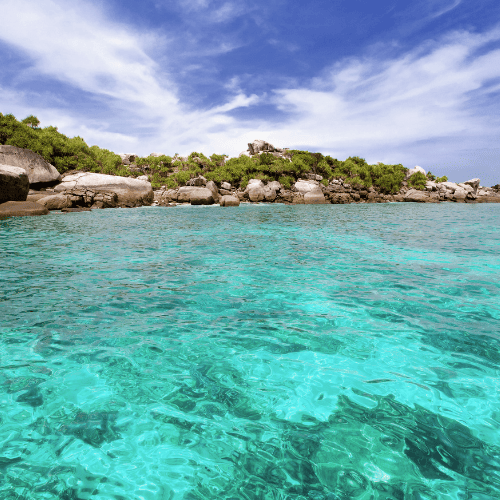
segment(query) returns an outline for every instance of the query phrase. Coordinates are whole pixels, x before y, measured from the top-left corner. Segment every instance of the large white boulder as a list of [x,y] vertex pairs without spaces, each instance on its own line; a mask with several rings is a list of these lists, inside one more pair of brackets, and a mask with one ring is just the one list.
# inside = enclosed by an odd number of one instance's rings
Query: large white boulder
[[194,205],[210,205],[214,203],[214,199],[213,194],[211,190],[204,187],[184,186],[180,187],[177,193],[177,202],[188,202]]
[[479,178],[475,178],[470,180],[469,180],[464,183],[465,185],[469,185],[473,190],[473,194],[477,194],[480,184],[480,180]]
[[458,188],[454,191],[452,199],[457,202],[464,202],[467,196],[468,192],[467,190],[460,186],[458,186]]
[[119,154],[120,157],[122,161],[122,164],[127,165],[129,165],[133,163],[137,157],[137,155],[135,154],[125,153],[127,154]]
[[264,184],[262,180],[260,179],[250,179],[245,190],[245,191],[249,191],[249,190],[254,188],[257,187],[263,188],[264,186]]
[[30,185],[42,185],[51,184],[61,180],[61,176],[55,167],[49,163],[41,156],[28,149],[19,148],[14,146],[6,145],[0,145],[0,164],[13,166],[23,168],[26,172]]
[[251,143],[248,143],[248,150],[251,155],[255,155],[259,153],[260,152],[272,152],[276,151],[276,148],[271,144],[263,140],[255,140]]
[[421,174],[426,175],[426,172],[423,168],[419,166],[415,166],[414,168],[408,170],[408,171],[405,176],[405,180],[409,179],[412,175],[418,172],[423,173]]
[[305,180],[299,179],[294,185],[296,191],[303,194],[310,192],[317,192],[317,191],[321,192],[321,188],[319,182],[315,180]]
[[264,183],[259,179],[250,179],[245,190],[248,195],[248,198],[253,202],[259,202],[264,200],[266,196],[264,189]]
[[212,193],[214,201],[217,202],[219,199],[219,193],[216,185],[214,181],[208,181],[206,184],[205,188],[210,190]]
[[450,193],[454,193],[459,187],[457,183],[447,181],[445,182],[439,183],[438,186],[441,186],[445,188],[447,190],[452,192]]
[[317,191],[310,191],[305,193],[304,196],[304,204],[324,204],[328,203],[324,195],[321,190]]
[[38,199],[36,202],[44,206],[49,210],[60,210],[63,208],[69,208],[73,205],[70,199],[70,196],[64,193],[60,193],[56,194],[50,194],[47,196]]
[[266,194],[263,187],[257,186],[256,186],[248,190],[248,196],[251,202],[259,202],[265,200]]
[[219,202],[221,207],[236,206],[240,206],[240,199],[232,195],[226,195],[221,197]]
[[271,181],[265,186],[276,191],[280,191],[283,187],[281,183],[277,181]]
[[422,190],[410,189],[405,195],[403,201],[408,202],[428,202],[426,203],[432,202],[436,203],[439,202],[439,194],[436,192],[431,192]]
[[23,168],[10,165],[4,165],[0,164],[0,204],[9,201],[26,201],[29,190],[29,180],[25,169]]
[[75,174],[69,175],[63,178],[62,182],[53,189],[57,192],[62,192],[77,189],[89,189],[98,192],[116,193],[119,205],[132,206],[151,205],[154,198],[153,190],[150,182],[136,179],[131,177],[126,177],[116,176],[87,172],[80,172]]

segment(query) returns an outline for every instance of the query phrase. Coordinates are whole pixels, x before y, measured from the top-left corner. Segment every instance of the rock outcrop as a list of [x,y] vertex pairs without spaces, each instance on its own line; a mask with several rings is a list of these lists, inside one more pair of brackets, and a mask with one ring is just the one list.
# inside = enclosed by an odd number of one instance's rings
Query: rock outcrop
[[27,201],[9,201],[4,203],[0,204],[0,219],[9,217],[20,216],[26,216],[45,215],[49,213],[47,208],[35,202]]
[[13,166],[23,168],[26,172],[31,187],[34,188],[53,185],[61,180],[61,176],[55,167],[49,163],[41,156],[30,150],[8,145],[0,145],[0,164]]
[[300,193],[304,194],[310,192],[322,192],[321,187],[318,181],[314,180],[305,180],[299,179],[294,185],[294,190]]
[[248,197],[249,200],[253,202],[259,202],[264,200],[265,198],[264,183],[259,179],[250,179],[244,192]]
[[403,201],[408,202],[432,202],[436,203],[439,202],[439,195],[436,193],[414,189],[410,189],[404,196]]
[[67,208],[75,209],[80,208],[114,208],[119,206],[117,194],[112,192],[97,192],[90,189],[79,188],[75,188],[62,192],[57,192],[53,190],[49,191],[30,191],[27,199],[38,203],[46,207],[50,210],[63,210]]
[[238,206],[240,205],[240,201],[237,197],[230,195],[226,195],[221,197],[219,202],[221,207]]
[[204,176],[200,175],[187,181],[186,185],[189,186],[203,187],[206,186],[207,182],[207,180]]
[[251,143],[248,143],[248,150],[241,152],[239,156],[252,156],[259,155],[263,153],[268,153],[272,154],[277,157],[285,157],[290,160],[290,158],[287,154],[287,148],[276,148],[271,144],[265,141],[261,140],[255,140]]
[[137,157],[137,155],[136,154],[132,154],[129,153],[125,154],[119,154],[120,157],[123,165],[129,165],[133,164]]
[[96,194],[109,195],[111,193],[117,194],[117,206],[130,207],[148,205],[152,204],[154,197],[152,188],[150,182],[139,180],[129,177],[124,177],[86,172],[81,172],[70,175],[64,177],[61,183],[53,189],[57,192],[72,192],[76,190],[90,191]]
[[67,194],[61,193],[59,194],[51,194],[47,196],[39,198],[36,202],[44,206],[49,210],[59,210],[72,207],[72,202]]
[[0,204],[9,201],[26,201],[29,190],[29,180],[25,169],[23,168],[9,165],[4,165],[0,164]]
[[219,200],[219,193],[217,187],[217,185],[212,181],[208,181],[205,187],[211,191],[214,201],[215,202],[217,203]]
[[324,195],[321,190],[317,191],[310,191],[305,193],[304,196],[304,204],[323,204],[327,203],[326,199]]
[[425,170],[421,167],[420,166],[416,166],[413,168],[408,170],[405,176],[405,180],[407,180],[414,174],[419,172],[423,174],[423,175],[427,175],[426,174]]
[[212,192],[208,189],[203,187],[185,186],[178,189],[176,197],[174,198],[175,195],[172,192],[171,199],[183,203],[189,202],[193,205],[209,205],[214,204],[214,200]]

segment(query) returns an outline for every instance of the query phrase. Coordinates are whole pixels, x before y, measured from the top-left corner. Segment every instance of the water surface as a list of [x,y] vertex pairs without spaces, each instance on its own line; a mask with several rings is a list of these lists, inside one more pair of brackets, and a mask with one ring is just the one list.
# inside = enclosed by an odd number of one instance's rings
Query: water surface
[[499,499],[500,489],[500,205],[386,204],[305,206],[243,205],[237,208],[199,207],[117,209],[0,220],[0,499],[123,499],[132,500],[279,499],[302,500]]

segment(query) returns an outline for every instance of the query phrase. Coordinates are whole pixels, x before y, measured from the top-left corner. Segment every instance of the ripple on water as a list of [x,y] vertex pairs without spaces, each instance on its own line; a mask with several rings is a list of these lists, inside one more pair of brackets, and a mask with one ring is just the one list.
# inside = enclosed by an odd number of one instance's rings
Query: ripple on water
[[242,206],[234,210],[200,207],[111,210],[0,221],[0,497],[8,499],[295,499],[299,500],[500,498],[499,295],[500,218],[498,206],[389,204],[334,206]]

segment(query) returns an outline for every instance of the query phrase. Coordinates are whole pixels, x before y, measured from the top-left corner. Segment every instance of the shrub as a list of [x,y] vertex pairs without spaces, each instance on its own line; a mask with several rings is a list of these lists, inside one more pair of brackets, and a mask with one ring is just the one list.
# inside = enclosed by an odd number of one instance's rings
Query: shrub
[[293,177],[289,176],[280,176],[278,180],[284,187],[286,189],[290,189],[295,180]]
[[443,182],[447,182],[448,180],[447,176],[444,176],[436,178],[436,182],[438,183]]
[[[191,178],[201,174],[219,185],[224,181],[245,188],[250,178],[258,178],[264,181],[277,180],[286,188],[290,188],[295,181],[309,173],[314,173],[322,176],[324,185],[334,178],[342,179],[349,185],[368,188],[372,186],[385,193],[396,193],[401,188],[407,169],[401,165],[368,164],[365,159],[358,156],[352,156],[343,161],[317,153],[299,150],[289,150],[284,157],[277,157],[267,152],[253,157],[244,156],[227,159],[226,155],[213,154],[209,157],[199,152],[192,152],[184,161],[176,154],[173,158],[168,155],[140,157],[136,158],[135,163],[141,169],[132,173],[128,167],[122,165],[120,157],[111,151],[94,146],[89,147],[81,137],[70,138],[59,132],[56,127],[39,128],[39,120],[32,114],[20,122],[12,115],[4,115],[0,113],[0,144],[8,144],[29,149],[41,155],[61,173],[71,169],[126,176],[140,176],[146,171],[154,188],[164,185],[172,189],[184,184]],[[423,190],[426,178],[433,179],[434,175],[428,172],[427,176],[420,173],[409,178],[409,185]],[[446,177],[436,178],[437,182],[447,181]]]
[[427,181],[427,177],[421,172],[414,172],[408,180],[408,185],[416,189],[421,190],[425,189],[425,186]]
[[70,138],[58,131],[57,127],[50,126],[43,128],[37,127],[40,123],[36,116],[31,115],[19,122],[13,115],[4,115],[0,113],[0,144],[11,145],[32,150],[40,155],[47,161],[56,167],[60,173],[74,169],[87,171],[120,174],[125,174],[126,172],[116,170],[121,163],[120,157],[109,151],[95,146],[89,147],[81,137]]

